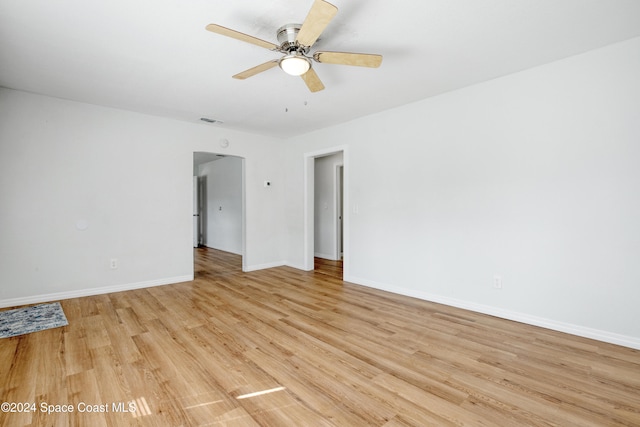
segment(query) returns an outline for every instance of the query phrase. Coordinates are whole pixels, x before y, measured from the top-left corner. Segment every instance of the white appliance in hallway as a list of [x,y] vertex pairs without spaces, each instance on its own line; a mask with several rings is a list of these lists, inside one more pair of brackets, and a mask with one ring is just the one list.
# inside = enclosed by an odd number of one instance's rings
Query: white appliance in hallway
[[199,246],[200,228],[200,214],[199,191],[199,185],[198,176],[193,176],[193,247],[195,248]]

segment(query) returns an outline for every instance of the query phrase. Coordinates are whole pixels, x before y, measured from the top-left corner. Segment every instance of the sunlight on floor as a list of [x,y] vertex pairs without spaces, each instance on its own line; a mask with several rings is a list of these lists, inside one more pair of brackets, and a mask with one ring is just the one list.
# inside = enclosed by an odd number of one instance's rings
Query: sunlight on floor
[[236,397],[236,399],[242,399],[254,397],[279,391],[285,390],[287,388],[283,387],[277,387],[272,389],[255,392],[242,395]]

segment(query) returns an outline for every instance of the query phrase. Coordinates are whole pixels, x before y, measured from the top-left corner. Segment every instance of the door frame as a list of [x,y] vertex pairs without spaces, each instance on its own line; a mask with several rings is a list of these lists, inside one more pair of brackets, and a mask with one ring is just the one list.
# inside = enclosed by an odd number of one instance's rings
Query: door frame
[[343,196],[344,188],[343,180],[344,176],[344,164],[339,164],[335,166],[334,179],[335,209],[335,224],[336,246],[336,260],[341,260],[343,252],[343,229],[344,207],[343,208],[344,198]]
[[349,252],[349,227],[350,223],[349,208],[349,153],[348,146],[343,145],[322,149],[317,151],[309,152],[304,154],[304,196],[303,255],[303,269],[307,271],[314,270],[314,195],[315,173],[315,159],[321,157],[342,152],[343,156],[343,257],[343,277],[347,277],[349,272],[349,263],[350,259]]

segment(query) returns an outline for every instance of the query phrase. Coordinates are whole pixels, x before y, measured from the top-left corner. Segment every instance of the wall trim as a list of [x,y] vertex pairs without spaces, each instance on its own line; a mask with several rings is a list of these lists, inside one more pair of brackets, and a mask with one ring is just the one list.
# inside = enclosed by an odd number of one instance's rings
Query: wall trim
[[221,251],[237,255],[242,256],[244,256],[243,255],[242,251],[238,251],[232,250],[225,248],[207,245],[205,244],[201,246],[203,246],[207,248]]
[[315,254],[314,252],[314,257],[330,260],[335,261],[337,261],[335,254],[330,254],[320,253],[316,252]]
[[278,267],[286,265],[286,264],[283,260],[278,262],[267,263],[251,265],[243,267],[243,272],[248,272],[266,269],[271,268]]
[[311,270],[306,269],[304,264],[299,264],[288,262],[287,262],[283,265],[285,266],[300,270],[305,271],[313,271],[313,269]]
[[98,295],[138,289],[157,286],[166,285],[190,281],[194,280],[194,275],[180,276],[120,285],[109,286],[96,288],[91,288],[62,292],[37,295],[32,296],[0,300],[0,308],[21,306],[24,305],[42,303],[52,301]]
[[640,350],[640,338],[582,326],[553,320],[491,306],[471,302],[432,294],[413,289],[389,285],[353,276],[345,276],[344,281],[397,294],[468,310],[526,324],[540,327],[573,335]]

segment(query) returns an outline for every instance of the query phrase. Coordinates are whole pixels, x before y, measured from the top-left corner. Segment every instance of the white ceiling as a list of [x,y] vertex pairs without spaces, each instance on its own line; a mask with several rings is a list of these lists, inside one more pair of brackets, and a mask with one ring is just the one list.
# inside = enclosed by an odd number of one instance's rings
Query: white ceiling
[[[313,0],[246,0],[242,1],[202,0],[0,0],[0,86],[83,102],[114,107],[222,127],[281,137],[286,137],[311,131],[549,62],[640,35],[640,1],[634,0],[333,0],[339,11],[313,49],[383,54],[383,65],[377,69],[313,63],[327,89],[312,95],[300,78],[286,75],[277,67],[243,81],[230,78],[237,73],[280,56],[274,52],[204,30],[206,24],[215,23],[276,43],[275,30],[286,23],[303,22]],[[201,116],[222,120],[224,124],[208,124],[200,121]]]

